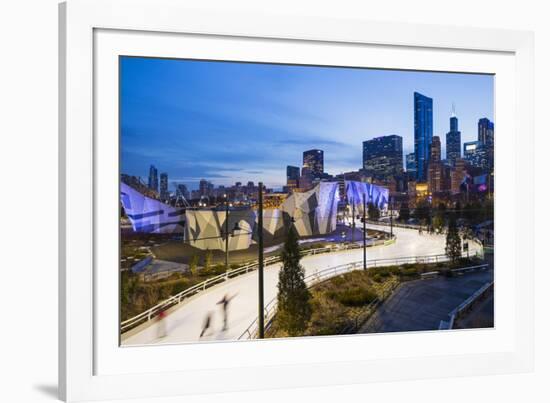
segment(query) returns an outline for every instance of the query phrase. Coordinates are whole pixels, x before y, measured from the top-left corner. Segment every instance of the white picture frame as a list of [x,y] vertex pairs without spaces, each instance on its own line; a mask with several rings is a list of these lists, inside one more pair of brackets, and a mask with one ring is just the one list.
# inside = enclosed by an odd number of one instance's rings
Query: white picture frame
[[[184,4],[168,0],[71,0],[60,5],[60,134],[59,149],[60,153],[59,386],[61,397],[68,401],[163,396],[306,386],[332,385],[421,378],[532,371],[533,365],[533,290],[534,284],[533,211],[524,207],[533,201],[533,35],[528,32],[344,20],[257,14],[239,15],[224,11],[201,11],[186,8]],[[379,62],[368,66],[451,71],[484,71],[497,72],[496,108],[501,139],[496,148],[499,197],[496,208],[497,258],[498,272],[496,331],[492,333],[473,331],[439,334],[422,332],[405,335],[360,336],[178,346],[120,348],[112,342],[116,324],[106,313],[103,301],[117,301],[117,286],[106,280],[96,266],[107,256],[97,248],[113,223],[106,218],[98,193],[109,194],[103,177],[118,174],[117,152],[102,139],[119,141],[110,134],[109,115],[116,111],[116,102],[108,97],[116,86],[111,78],[113,55],[134,52],[157,56],[180,56],[200,48],[193,41],[230,41],[232,47],[214,44],[211,51],[225,58],[266,60],[254,43],[276,43],[269,57],[289,61],[307,57],[321,64],[330,64],[326,50],[349,60],[347,64],[362,65],[357,55],[381,51]],[[368,352],[368,346],[389,339],[402,345],[390,354]],[[511,217],[506,227],[498,225],[498,217]],[[425,54],[425,61],[414,60],[414,54]],[[184,352],[190,358],[184,362],[176,357]],[[399,52],[406,52],[408,58],[393,56]]]

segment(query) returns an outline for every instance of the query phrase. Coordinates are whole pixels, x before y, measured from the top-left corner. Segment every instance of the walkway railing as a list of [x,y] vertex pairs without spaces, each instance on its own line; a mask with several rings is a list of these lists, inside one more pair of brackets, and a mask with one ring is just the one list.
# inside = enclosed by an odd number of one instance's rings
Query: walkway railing
[[[421,263],[435,263],[444,262],[449,260],[448,256],[443,254],[433,255],[403,257],[384,259],[367,260],[367,268]],[[337,275],[344,274],[356,270],[363,269],[363,262],[362,260],[317,271],[305,277],[305,281],[308,288]],[[265,305],[264,312],[264,321],[267,327],[273,319],[276,313],[277,299],[275,296],[269,303]],[[238,338],[240,340],[252,339],[257,337],[258,329],[258,321],[257,317]],[[464,252],[463,257],[468,256]]]
[[[440,321],[439,330],[450,330],[454,328],[455,322],[460,317],[466,312],[479,300],[485,297],[489,293],[493,292],[494,288],[494,280],[485,284],[473,294],[459,305],[459,306],[449,313],[449,321],[443,321],[445,320]],[[488,265],[481,265],[486,267],[482,269],[486,269]],[[465,270],[468,271],[472,271],[472,268],[466,268],[471,270]],[[478,270],[478,268],[473,268]]]
[[[133,317],[121,322],[121,334],[143,323],[150,321],[161,312],[174,306],[181,303],[183,300],[193,296],[200,292],[237,276],[256,270],[258,267],[258,262],[254,261],[238,268],[233,269],[199,283],[176,294],[163,301],[143,312]],[[321,254],[362,248],[362,244],[357,243],[342,244],[319,248],[303,250],[299,253],[303,256],[317,255]],[[264,259],[264,265],[267,266],[273,264],[279,263],[281,260],[280,256],[273,256]],[[370,240],[367,244],[368,247],[387,244],[389,240]]]

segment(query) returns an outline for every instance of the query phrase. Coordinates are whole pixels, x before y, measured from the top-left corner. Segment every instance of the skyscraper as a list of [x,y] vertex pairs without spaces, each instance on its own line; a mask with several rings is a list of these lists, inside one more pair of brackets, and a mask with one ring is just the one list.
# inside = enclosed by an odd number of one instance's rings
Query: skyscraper
[[397,135],[389,135],[375,138],[363,142],[363,168],[367,173],[377,178],[384,179],[399,175],[403,172],[403,154],[402,137]]
[[494,168],[494,123],[486,118],[481,118],[478,123],[478,141],[480,145],[479,153],[483,155],[480,156],[481,162],[481,167],[488,172],[492,171]]
[[168,189],[168,174],[166,173],[161,173],[160,176],[160,196],[161,200],[168,200],[169,196]]
[[481,146],[479,141],[473,141],[469,142],[465,142],[463,146],[464,150],[463,154],[464,156],[464,160],[468,162],[471,166],[479,167],[480,165],[479,157],[480,153],[479,150]]
[[199,183],[199,195],[202,196],[208,196],[209,194],[209,182],[205,179],[201,179]]
[[407,176],[409,180],[416,180],[416,163],[415,156],[414,152],[406,155],[406,166]]
[[322,150],[314,149],[303,152],[303,163],[302,174],[303,176],[310,175],[315,178],[319,178],[323,175],[324,169],[324,154]]
[[433,136],[432,141],[432,143],[430,149],[430,162],[440,162],[441,160],[441,144],[439,136]]
[[478,120],[478,140],[482,146],[489,145],[494,145],[494,123],[487,118],[483,118]]
[[416,92],[414,92],[414,129],[415,151],[415,157],[417,165],[417,181],[422,182],[427,181],[427,169],[430,156],[433,131],[433,99]]
[[178,184],[176,188],[176,195],[179,196],[186,198],[184,199],[189,199],[190,197],[190,195],[187,186],[184,184]]
[[416,171],[416,163],[415,156],[414,152],[406,155],[406,170],[409,171]]
[[451,193],[454,194],[460,193],[461,184],[463,183],[465,175],[465,161],[462,159],[458,159],[455,162],[455,166],[451,170],[450,176],[451,186]]
[[286,171],[286,185],[288,190],[291,190],[299,187],[300,169],[299,167],[293,166],[287,166]]
[[286,174],[287,182],[289,181],[287,180],[298,180],[300,175],[300,168],[295,166],[287,166],[286,170]]
[[444,165],[441,160],[441,144],[439,136],[433,136],[430,151],[430,160],[428,164],[428,185],[429,191],[433,193],[442,192],[444,189],[444,176],[445,170]]
[[450,119],[450,131],[446,135],[446,158],[449,163],[454,166],[457,159],[461,158],[461,133],[458,129],[458,120],[454,113],[453,109],[453,113]]
[[148,185],[149,189],[154,190],[152,191],[158,192],[159,188],[158,177],[158,171],[154,165],[151,165],[150,168],[148,180]]

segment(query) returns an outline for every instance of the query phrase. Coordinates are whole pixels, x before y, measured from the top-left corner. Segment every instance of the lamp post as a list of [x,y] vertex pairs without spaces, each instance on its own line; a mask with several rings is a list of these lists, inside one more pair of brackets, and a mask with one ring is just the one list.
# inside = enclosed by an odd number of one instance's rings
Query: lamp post
[[351,198],[352,208],[352,224],[351,239],[352,244],[354,241],[355,223],[355,206],[353,198]]
[[226,211],[225,224],[225,265],[226,273],[229,269],[229,216],[229,203],[228,198],[226,194],[224,194]]
[[393,200],[394,199],[390,198],[390,239],[393,238]]
[[363,196],[363,245],[363,269],[365,270],[367,269],[366,260],[366,209],[366,197],[364,193]]
[[263,234],[263,182],[258,182],[258,201],[259,205],[258,212],[258,280],[258,287],[259,291],[258,298],[258,337],[263,340],[264,336],[264,262],[263,249],[264,245]]

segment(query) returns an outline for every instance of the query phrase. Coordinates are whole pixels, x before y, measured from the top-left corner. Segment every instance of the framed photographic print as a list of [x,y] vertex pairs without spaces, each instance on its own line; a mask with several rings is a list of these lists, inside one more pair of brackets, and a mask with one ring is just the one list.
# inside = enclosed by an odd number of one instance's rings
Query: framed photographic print
[[60,211],[60,390],[65,400],[163,396],[282,387],[308,386],[531,370],[533,359],[532,322],[532,213],[524,208],[533,198],[532,34],[525,32],[259,15],[238,16],[227,12],[190,10],[171,1],[73,1],[60,5]]

